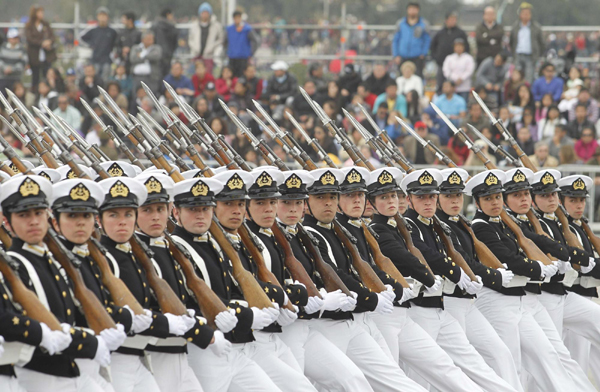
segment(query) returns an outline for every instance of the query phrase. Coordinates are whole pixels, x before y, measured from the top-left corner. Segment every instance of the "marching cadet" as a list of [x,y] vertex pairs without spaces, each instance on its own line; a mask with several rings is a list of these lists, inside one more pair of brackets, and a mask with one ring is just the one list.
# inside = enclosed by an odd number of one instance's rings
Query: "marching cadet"
[[346,176],[338,169],[323,168],[310,171],[314,182],[308,189],[309,196],[304,225],[319,241],[318,248],[323,259],[334,268],[343,282],[356,297],[356,307],[351,312],[342,312],[335,323],[323,319],[314,320],[315,329],[320,332],[348,356],[361,369],[374,391],[420,391],[425,389],[408,378],[393,360],[386,354],[375,340],[357,321],[364,317],[363,313],[369,311],[380,311],[384,309],[393,310],[391,294],[395,297],[394,292],[375,293],[364,287],[353,267],[346,251],[336,234],[333,224],[337,213],[340,190],[339,186]]
[[[565,343],[572,356],[580,365],[586,373],[589,369],[597,383],[600,378],[600,343],[598,339],[598,326],[593,316],[598,314],[597,305],[590,301],[598,296],[597,286],[600,286],[600,264],[599,259],[595,258],[595,248],[592,244],[587,234],[582,227],[589,190],[593,185],[593,181],[589,176],[574,175],[557,180],[560,188],[560,199],[567,212],[570,228],[576,235],[582,245],[587,256],[590,257],[588,267],[581,267],[580,276],[569,290],[565,303],[563,320],[564,328]],[[590,300],[589,305],[583,303],[578,297]],[[539,202],[539,197],[536,197],[536,202]]]
[[[503,268],[495,269],[484,266],[477,257],[473,240],[470,234],[460,222],[460,216],[464,203],[464,196],[465,182],[470,176],[464,169],[450,168],[439,171],[443,176],[439,187],[438,208],[436,214],[442,222],[448,225],[455,250],[459,251],[473,272],[481,278],[484,286],[497,291],[506,286],[512,279],[514,273]],[[491,325],[472,302],[474,296],[461,293],[458,289],[444,298],[444,308],[459,322],[471,344],[483,357],[488,365],[504,380],[517,390],[523,390],[510,350],[499,337]]]
[[123,281],[148,315],[152,316],[152,325],[138,336],[128,338],[124,344],[112,354],[112,366],[111,370],[115,391],[146,392],[151,391],[156,392],[160,390],[151,372],[151,368],[143,348],[154,338],[165,338],[171,335],[182,336],[196,323],[191,317],[157,312],[148,310],[151,306],[155,307],[146,275],[140,262],[134,257],[129,241],[134,234],[138,207],[144,204],[148,194],[146,188],[133,178],[123,177],[111,177],[98,182],[104,193],[104,201],[100,207],[99,222],[103,230],[101,244],[109,251],[106,255],[110,262],[113,273]]
[[338,390],[346,392],[357,391],[373,391],[360,369],[336,346],[313,327],[316,319],[327,320],[332,324],[341,316],[346,317],[350,314],[344,311],[354,307],[355,299],[342,293],[340,289],[330,292],[325,291],[322,277],[317,271],[313,256],[307,249],[307,246],[315,247],[314,243],[306,244],[300,239],[299,231],[304,230],[299,223],[302,219],[308,192],[307,188],[312,185],[313,179],[309,172],[304,170],[283,171],[283,178],[279,187],[280,196],[277,208],[277,220],[287,234],[294,257],[300,262],[320,292],[322,301],[313,300],[310,296],[307,305],[300,309],[297,321],[283,328],[281,338],[291,349],[307,377],[311,380],[327,390]]
[[[124,309],[113,304],[111,296],[104,287],[100,276],[101,272],[95,261],[90,257],[87,242],[93,234],[95,223],[95,217],[104,198],[104,194],[98,184],[91,180],[81,179],[68,179],[53,185],[51,204],[53,226],[59,235],[62,242],[81,262],[79,269],[86,286],[96,295],[116,323],[120,324],[126,333],[130,331],[134,323],[135,318],[128,309]],[[101,376],[99,365],[94,361],[87,359],[75,359],[81,372],[88,375],[106,391],[114,391],[110,382]],[[89,327],[82,312],[78,309],[76,313],[76,322],[78,326]],[[151,319],[144,315],[147,320],[142,321],[145,330],[151,324]]]
[[[191,256],[196,272],[230,309],[236,319],[232,322],[221,314],[217,315],[215,322],[220,330],[225,332],[225,338],[233,344],[229,355],[221,355],[210,346],[208,350],[202,350],[194,345],[190,345],[188,358],[190,365],[205,392],[238,391],[276,391],[280,390],[258,364],[250,359],[245,344],[254,341],[253,330],[257,331],[269,325],[279,316],[278,309],[265,310],[254,307],[248,307],[240,288],[232,277],[232,266],[228,258],[223,255],[221,248],[209,231],[213,218],[216,197],[220,195],[222,202],[229,203],[228,198],[245,200],[245,182],[240,189],[237,185],[231,189],[224,190],[224,186],[218,179],[198,177],[189,179],[176,183],[173,190],[174,216],[177,222],[172,239],[184,247]],[[251,181],[248,173],[240,172],[239,176]]]
[[458,321],[448,312],[444,311],[444,297],[456,293],[457,289],[473,295],[480,291],[482,287],[481,278],[476,281],[472,281],[463,269],[448,257],[448,252],[434,227],[439,191],[439,185],[442,181],[442,174],[436,169],[415,170],[404,177],[401,182],[401,186],[407,197],[409,207],[405,215],[413,229],[411,234],[414,245],[419,249],[435,274],[447,278],[444,283],[451,289],[444,289],[442,296],[437,298],[430,306],[412,306],[408,312],[410,317],[426,331],[450,357],[457,366],[474,382],[483,390],[496,391],[514,391],[515,389],[502,379],[487,365],[485,361],[468,340],[463,329]]
[[[16,177],[4,182],[0,202],[4,215],[5,226],[13,233],[13,241],[8,253],[19,265],[18,272],[25,285],[36,293],[41,302],[63,323],[64,331],[71,334],[72,342],[61,354],[49,355],[38,347],[29,362],[23,367],[16,367],[15,371],[22,387],[28,391],[100,391],[102,390],[91,378],[81,375],[74,358],[87,358],[96,360],[102,366],[107,366],[110,362],[109,346],[113,346],[116,340],[112,330],[104,330],[99,337],[74,327],[76,314],[74,301],[69,286],[43,240],[49,228],[48,213],[48,199],[52,197],[52,183],[41,176],[29,175]],[[23,334],[26,338],[31,333],[27,329]]]
[[[455,365],[450,357],[434,340],[429,334],[408,316],[408,308],[428,301],[421,293],[418,298],[394,308],[393,319],[376,319],[378,327],[384,336],[394,356],[416,372],[439,391],[474,390],[482,390],[465,375],[462,370]],[[399,183],[404,175],[398,168],[386,168],[375,169],[370,175],[367,185],[369,199],[374,208],[374,213],[371,227],[378,235],[378,243],[383,254],[388,257],[405,277],[413,279],[426,287],[426,292],[436,292],[441,286],[441,279],[436,279],[418,259],[408,251],[397,226],[396,216],[398,212]]]
[[[169,245],[164,235],[169,217],[169,206],[174,185],[173,181],[169,176],[155,172],[149,171],[134,178],[146,188],[148,195],[146,201],[138,208],[137,221],[140,239],[147,244],[154,253],[155,267],[160,277],[166,281],[181,301],[195,311],[199,311],[198,305],[189,297],[184,283],[185,278],[181,269],[175,262],[169,249]],[[169,391],[173,389],[184,392],[203,391],[188,362],[187,353],[187,341],[203,349],[207,348],[210,343],[217,342],[217,347],[224,349],[223,354],[226,354],[231,345],[227,344],[221,331],[213,331],[203,319],[196,318],[196,324],[182,337],[162,339],[155,345],[148,345],[145,350],[150,353],[151,361],[154,371],[154,376],[162,392]],[[223,316],[235,318],[231,313],[225,311]]]
[[592,386],[579,365],[573,360],[547,310],[538,299],[542,291],[542,287],[546,285],[546,290],[564,297],[566,291],[561,283],[567,270],[571,268],[569,260],[570,256],[567,247],[547,236],[535,233],[533,227],[526,214],[531,208],[532,203],[530,182],[533,178],[533,172],[525,168],[517,168],[506,171],[503,183],[504,190],[503,197],[508,212],[515,217],[524,234],[533,241],[541,249],[544,254],[549,254],[559,259],[556,263],[557,272],[548,283],[537,282],[526,284],[526,295],[523,299],[523,304],[541,327],[559,355],[564,367],[569,373],[572,379],[580,386],[582,391]]
[[478,295],[475,304],[511,351],[516,367],[522,377],[524,369],[532,376],[540,389],[544,391],[561,391],[568,390],[573,381],[561,362],[560,357],[550,341],[532,315],[523,305],[523,298],[526,294],[524,287],[529,279],[539,280],[557,273],[556,265],[549,265],[527,258],[517,242],[515,234],[505,225],[500,216],[503,210],[503,182],[506,174],[500,170],[490,170],[476,175],[466,184],[465,190],[468,195],[473,196],[477,209],[472,225],[473,230],[479,240],[483,242],[515,275],[508,287],[503,287],[499,292],[484,287]]

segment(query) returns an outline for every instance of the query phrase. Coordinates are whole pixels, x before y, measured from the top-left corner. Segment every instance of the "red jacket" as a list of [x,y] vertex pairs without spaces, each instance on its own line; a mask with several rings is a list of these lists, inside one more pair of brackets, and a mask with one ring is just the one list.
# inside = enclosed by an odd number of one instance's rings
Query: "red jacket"
[[194,74],[191,79],[192,83],[193,83],[195,92],[195,96],[197,96],[203,94],[205,87],[208,82],[215,82],[215,79],[213,75],[209,73],[205,73],[204,78],[200,79],[197,74]]

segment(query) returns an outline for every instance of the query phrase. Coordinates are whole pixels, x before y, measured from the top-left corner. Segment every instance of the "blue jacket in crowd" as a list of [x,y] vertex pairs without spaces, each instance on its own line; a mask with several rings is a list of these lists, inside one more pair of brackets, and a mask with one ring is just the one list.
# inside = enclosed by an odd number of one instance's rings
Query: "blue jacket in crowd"
[[242,29],[239,33],[236,29],[235,23],[226,27],[228,45],[227,52],[227,57],[234,59],[243,59],[251,57],[252,53],[251,38],[250,36],[252,29],[250,25],[244,24]]
[[431,38],[427,30],[426,24],[423,18],[419,18],[418,22],[411,26],[408,23],[405,17],[398,23],[398,29],[394,36],[392,47],[392,53],[394,57],[399,56],[403,58],[414,58],[427,55],[430,46]]

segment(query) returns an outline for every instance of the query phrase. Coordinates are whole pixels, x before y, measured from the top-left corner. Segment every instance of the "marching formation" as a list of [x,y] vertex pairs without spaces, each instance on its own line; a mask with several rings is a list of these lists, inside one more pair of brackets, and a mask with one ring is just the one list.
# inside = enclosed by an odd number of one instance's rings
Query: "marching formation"
[[[376,170],[340,128],[307,96],[309,104],[356,164],[339,169],[310,138],[322,162],[314,162],[291,135],[281,130],[257,102],[261,117],[249,113],[302,168],[288,167],[263,139],[257,139],[224,103],[226,112],[268,164],[253,169],[166,84],[193,128],[157,102],[168,129],[147,116],[125,115],[106,93],[98,103],[119,129],[108,126],[90,109],[91,114],[131,162],[110,161],[49,110],[35,112],[43,127],[13,94],[0,98],[12,118],[2,120],[45,164],[38,167],[20,159],[6,141],[0,140],[0,151],[9,159],[0,164],[0,205],[4,219],[0,231],[0,336],[0,391],[163,391],[427,391],[593,391],[600,378],[600,306],[592,301],[600,284],[599,241],[583,217],[592,179],[582,175],[562,177],[560,171],[535,168],[514,142],[519,158],[506,157],[515,167],[505,171],[497,169],[463,130],[452,127],[489,169],[472,177],[427,140],[418,140],[449,167],[415,170],[382,130],[374,136],[345,113],[387,165]],[[466,195],[472,197],[477,211],[472,222],[462,216]],[[221,167],[209,168],[197,150],[206,150]],[[128,147],[130,143],[154,165],[146,168]],[[505,135],[501,121],[493,121]]]

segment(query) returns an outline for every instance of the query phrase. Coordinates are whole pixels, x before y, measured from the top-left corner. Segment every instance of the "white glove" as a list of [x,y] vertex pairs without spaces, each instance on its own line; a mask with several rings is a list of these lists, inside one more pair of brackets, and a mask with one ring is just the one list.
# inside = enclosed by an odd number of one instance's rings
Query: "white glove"
[[476,276],[477,280],[478,281],[470,281],[465,290],[468,294],[475,295],[482,289],[483,285],[482,280],[480,276]]
[[340,309],[341,310],[345,312],[349,311],[353,311],[356,307],[358,294],[354,292],[350,291],[351,296],[345,296],[345,302],[342,303]]
[[551,277],[555,275],[558,271],[558,267],[556,262],[552,262],[550,265],[546,265],[539,261],[538,262],[542,268],[542,272],[541,277],[543,279],[547,277]]
[[416,294],[411,286],[407,288],[403,288],[403,293],[402,298],[398,301],[400,305],[401,304],[412,299],[416,297]]
[[152,313],[149,309],[144,309],[142,314],[136,315],[126,306],[124,307],[128,309],[133,313],[132,331],[137,334],[147,330],[151,326],[152,322]]
[[507,287],[510,282],[513,278],[514,277],[514,273],[510,270],[502,268],[498,268],[497,271],[501,274],[502,278],[502,285],[503,287]]
[[327,292],[322,289],[321,294],[323,298],[323,302],[322,311],[336,311],[341,309],[342,304],[346,302],[347,295],[346,295],[339,289],[332,292]]
[[[273,323],[276,319],[274,321],[272,311],[268,309],[275,309],[273,308],[269,308],[261,309],[254,307],[251,308],[253,315],[253,320],[251,328],[255,330],[260,330]],[[277,309],[277,316],[279,315],[279,311]]]
[[390,301],[394,302],[396,295],[392,286],[388,284],[385,285],[386,289],[387,290],[380,293],[378,293],[387,297]]
[[3,336],[0,336],[0,356],[1,358],[4,352],[4,348],[3,343],[4,345],[5,340]]
[[168,321],[169,333],[173,335],[179,336],[183,336],[193,325],[188,327],[189,322],[188,319],[191,319],[187,316],[179,316],[168,313],[164,314]]
[[232,345],[226,338],[225,340],[224,334],[220,331],[214,331],[214,342],[207,347],[216,355],[219,356],[225,356],[231,351]]
[[108,328],[101,331],[99,335],[100,335],[106,344],[106,345],[110,351],[114,351],[118,349],[124,342],[127,336],[124,331],[124,326],[121,324],[117,324],[115,328]]
[[40,345],[42,347],[51,355],[64,350],[70,345],[72,341],[72,337],[70,331],[71,326],[67,324],[61,324],[62,330],[56,331],[51,330],[45,323],[40,323],[42,330],[42,339]]
[[304,312],[308,314],[312,314],[318,311],[323,307],[324,303],[324,299],[316,296],[311,296],[309,297],[308,298],[308,303],[302,308],[304,308]]
[[302,283],[297,280],[295,280],[293,284],[295,285],[299,285],[305,288],[306,288],[306,285]]
[[[298,318],[297,313],[290,310],[286,308],[281,308],[283,309],[280,309],[279,317],[277,319],[277,323],[281,326],[283,327],[291,324]],[[293,307],[297,309],[295,306]]]
[[431,293],[435,292],[439,290],[443,283],[443,281],[441,277],[437,276],[435,276],[435,280],[434,284],[430,287],[427,287],[426,290],[427,293]]
[[581,268],[581,272],[584,274],[591,272],[591,271],[596,265],[595,259],[591,257],[589,259],[589,265],[585,267],[582,266]]
[[572,267],[569,261],[565,261],[559,260],[558,263],[558,274],[565,274],[568,270],[572,269]]
[[235,314],[235,309],[229,309],[221,312],[215,317],[215,323],[218,329],[224,333],[227,333],[234,329],[237,324],[238,320]]
[[458,284],[457,282],[458,287],[462,290],[466,290],[471,281],[470,277],[461,269],[461,274]]
[[97,350],[93,360],[98,363],[102,367],[106,367],[110,365],[110,361],[111,359],[110,355],[110,351],[104,339],[100,336],[96,336],[98,343]]
[[393,303],[389,298],[389,297],[384,295],[380,293],[377,293],[378,302],[374,312],[382,314],[388,314],[392,312],[393,310]]

